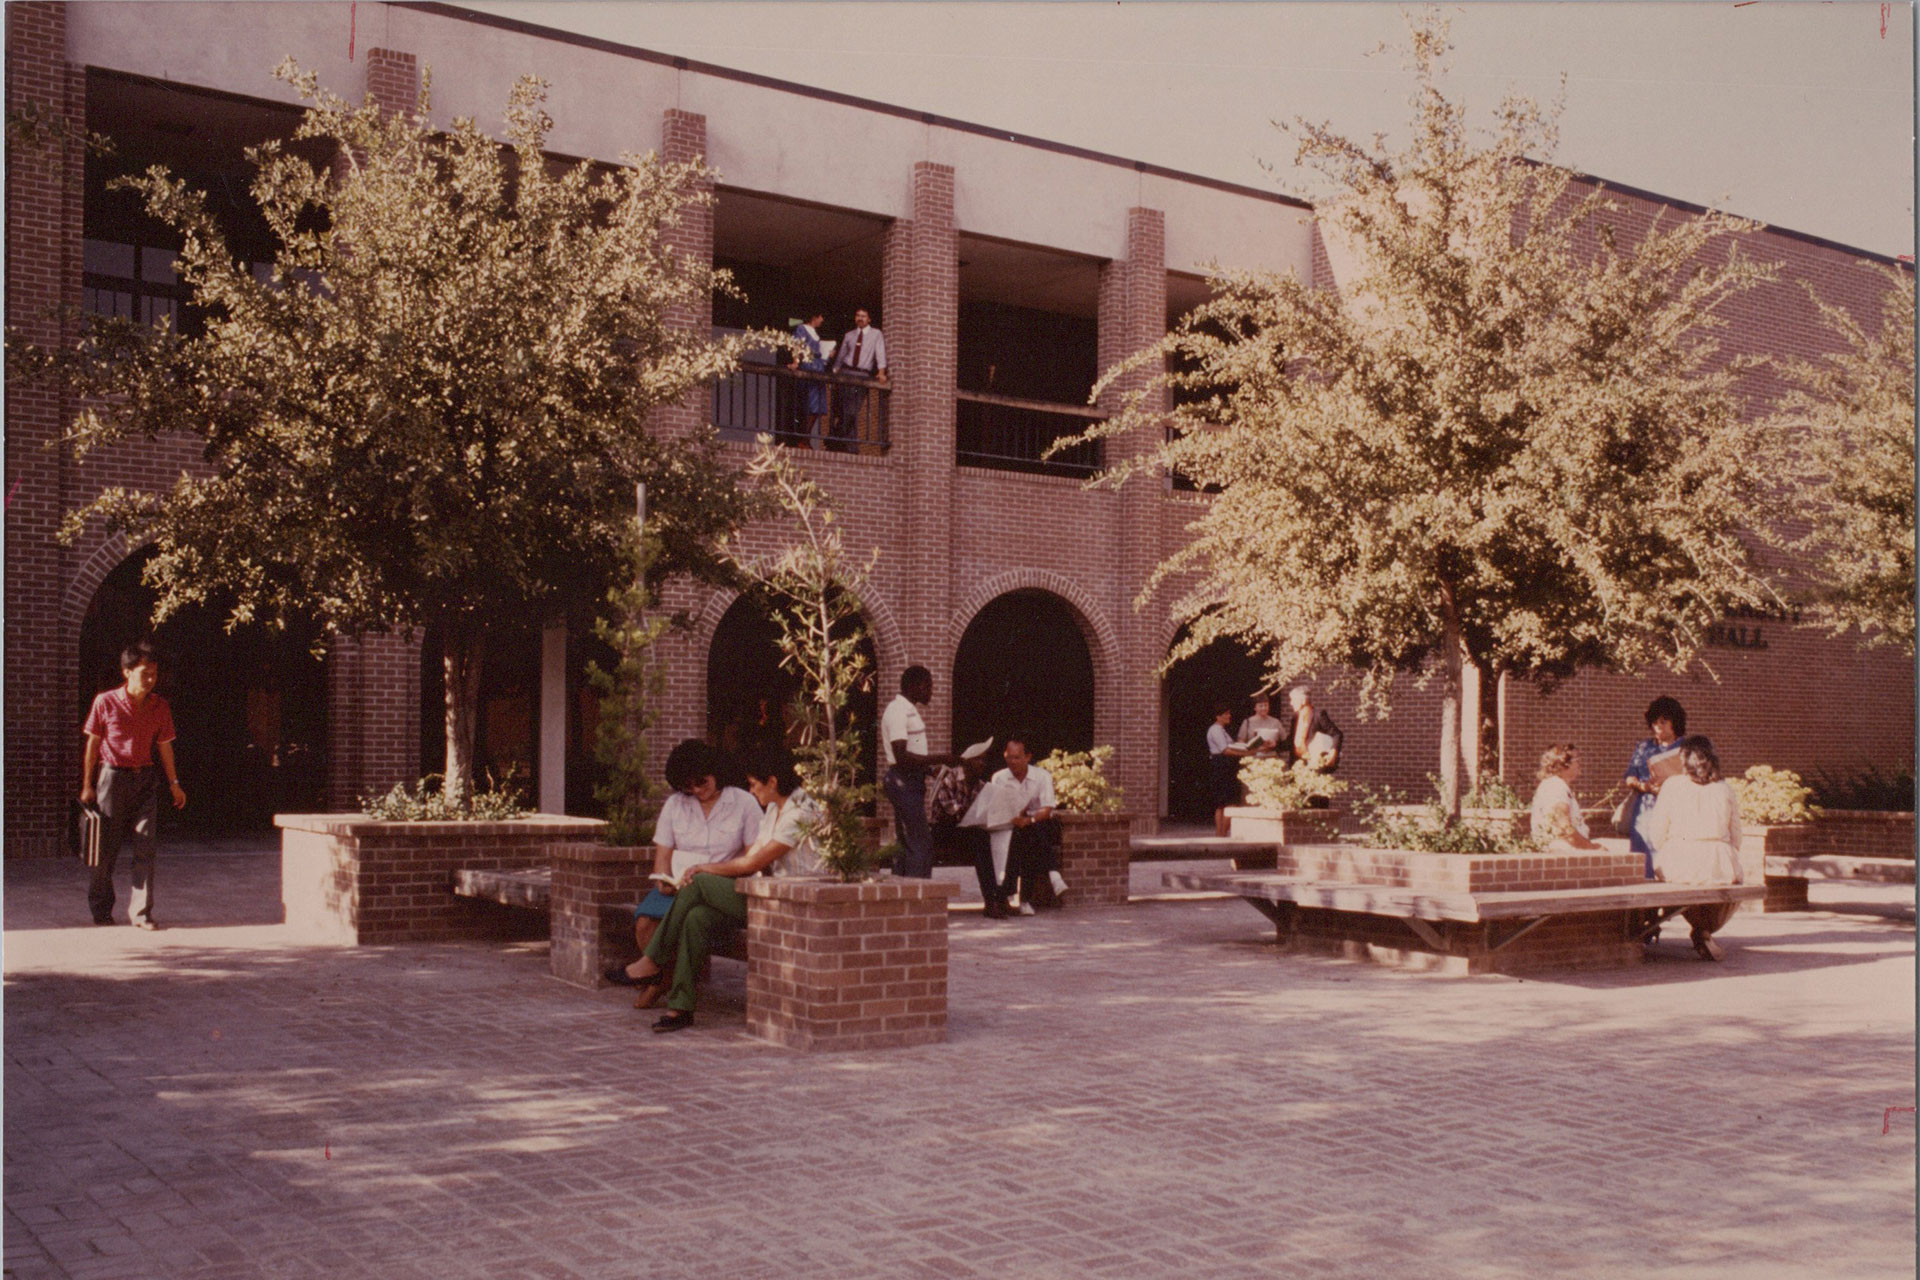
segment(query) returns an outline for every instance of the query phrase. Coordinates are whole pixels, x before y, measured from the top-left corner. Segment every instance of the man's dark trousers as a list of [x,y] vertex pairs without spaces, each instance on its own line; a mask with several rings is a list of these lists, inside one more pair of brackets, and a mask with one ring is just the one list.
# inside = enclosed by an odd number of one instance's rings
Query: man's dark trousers
[[1048,819],[1012,829],[1007,868],[1008,888],[1017,881],[1021,902],[1040,910],[1059,907],[1059,899],[1051,884],[1050,873],[1060,869],[1060,824],[1056,818]]
[[909,775],[896,767],[889,767],[883,779],[883,791],[894,812],[896,834],[903,852],[895,858],[894,869],[895,876],[926,879],[932,876],[933,856],[931,834],[925,811],[925,778],[921,773]]
[[115,901],[113,875],[122,844],[131,842],[131,876],[130,921],[136,922],[152,920],[160,769],[155,766],[133,769],[102,765],[96,787],[97,801],[103,817],[98,865],[92,868],[88,893],[89,905],[96,922],[110,921]]

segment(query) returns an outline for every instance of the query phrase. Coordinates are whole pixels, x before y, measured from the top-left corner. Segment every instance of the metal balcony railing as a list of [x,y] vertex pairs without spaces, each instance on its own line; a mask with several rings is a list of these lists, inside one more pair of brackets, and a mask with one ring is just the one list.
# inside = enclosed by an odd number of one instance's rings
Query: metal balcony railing
[[763,432],[784,445],[883,455],[889,447],[889,389],[886,383],[851,377],[813,373],[769,364],[748,363],[731,376],[712,385],[712,421],[721,438],[750,441]]
[[1081,443],[1047,458],[1042,456],[1056,440],[1073,436],[1106,419],[1104,412],[1086,407],[958,390],[956,394],[956,460],[960,465],[1073,477],[1087,477],[1102,468],[1102,440]]

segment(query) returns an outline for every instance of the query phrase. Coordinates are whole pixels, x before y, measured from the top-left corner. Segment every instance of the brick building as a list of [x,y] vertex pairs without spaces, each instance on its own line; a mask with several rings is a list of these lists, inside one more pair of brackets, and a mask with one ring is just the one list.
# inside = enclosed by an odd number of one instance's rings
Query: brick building
[[[747,293],[686,324],[783,327],[818,310],[836,338],[863,307],[886,333],[891,377],[860,408],[852,451],[808,453],[808,465],[841,504],[849,546],[883,550],[864,609],[883,699],[909,662],[932,668],[939,693],[928,724],[937,745],[1024,726],[1046,747],[1114,743],[1119,779],[1142,815],[1191,812],[1200,794],[1207,701],[1250,694],[1258,669],[1245,655],[1214,651],[1160,676],[1175,630],[1161,605],[1135,610],[1134,595],[1205,498],[1147,478],[1100,492],[1081,488],[1089,469],[1137,443],[1042,460],[1044,445],[1102,413],[1086,399],[1098,372],[1150,343],[1206,294],[1204,263],[1293,271],[1336,285],[1307,205],[1275,195],[968,124],[438,5],[22,3],[7,6],[7,108],[82,123],[116,141],[111,162],[57,137],[10,148],[7,187],[7,322],[45,341],[59,334],[59,306],[148,317],[178,307],[167,239],[105,184],[113,165],[165,161],[209,191],[245,241],[243,147],[289,130],[297,112],[269,71],[287,53],[337,91],[410,107],[421,68],[434,70],[435,115],[497,120],[513,77],[530,71],[549,80],[556,153],[609,160],[635,150],[706,159],[720,174],[713,210],[682,227],[682,248],[731,268]],[[6,412],[6,851],[10,857],[61,848],[81,706],[113,673],[112,653],[144,626],[139,550],[93,531],[69,548],[52,540],[62,515],[107,483],[160,487],[196,460],[189,442],[138,442],[79,466],[46,446],[72,408],[47,392],[9,387]],[[278,807],[348,806],[360,793],[437,767],[436,674],[416,636],[335,644],[323,665],[304,657],[307,637],[223,636],[215,618],[185,616],[159,638],[194,661],[174,664],[183,771],[209,829],[243,829]],[[1761,761],[1811,772],[1911,765],[1914,703],[1911,665],[1769,619],[1731,620],[1712,656],[1720,676],[1581,676],[1550,695],[1513,683],[1483,693],[1490,754],[1523,790],[1546,740],[1573,736],[1588,751],[1595,794],[1641,734],[1640,710],[1655,692],[1677,693],[1736,768]],[[479,745],[483,762],[528,766],[544,809],[582,811],[590,791],[586,641],[553,628],[500,637],[487,675]],[[682,584],[666,602],[692,623],[670,641],[664,736],[720,735],[775,685],[764,620],[750,601]],[[1745,299],[1729,345],[1743,351],[1813,353],[1825,340],[1799,282],[1871,319],[1878,309],[1871,254],[1769,228],[1749,237],[1751,253],[1782,264],[1780,284]],[[1414,788],[1433,767],[1439,716],[1432,694],[1404,689],[1387,723],[1356,723],[1349,691],[1333,686],[1321,699],[1348,726],[1347,777]],[[745,460],[754,431],[790,428],[796,388],[786,370],[757,364],[659,425],[673,431],[712,419]],[[1669,201],[1627,192],[1643,215]]]

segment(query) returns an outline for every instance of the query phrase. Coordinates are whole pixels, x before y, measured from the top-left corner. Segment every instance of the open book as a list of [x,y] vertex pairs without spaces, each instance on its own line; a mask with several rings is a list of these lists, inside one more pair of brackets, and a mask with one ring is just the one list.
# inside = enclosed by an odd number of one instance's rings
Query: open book
[[678,878],[669,872],[662,872],[656,871],[649,874],[648,879],[659,883],[667,887],[672,887],[678,884]]

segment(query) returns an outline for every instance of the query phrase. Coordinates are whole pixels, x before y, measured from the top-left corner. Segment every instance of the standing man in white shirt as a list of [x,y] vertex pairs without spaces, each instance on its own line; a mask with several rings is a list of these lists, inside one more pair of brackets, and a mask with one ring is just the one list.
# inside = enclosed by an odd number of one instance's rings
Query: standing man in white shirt
[[922,710],[933,697],[933,679],[927,668],[914,664],[901,673],[899,694],[881,714],[880,735],[887,768],[881,787],[894,812],[896,834],[904,852],[895,860],[894,873],[900,877],[931,878],[933,861],[931,832],[926,818],[925,771],[932,765],[960,765],[960,756],[931,754]]
[[1033,764],[1024,736],[1015,735],[1008,739],[1003,755],[1007,767],[995,773],[990,784],[1017,789],[1023,802],[1010,827],[990,832],[995,873],[1001,877],[1002,900],[1010,887],[1009,880],[1017,880],[1021,915],[1033,915],[1038,910],[1060,906],[1049,879],[1059,868],[1059,824],[1053,820],[1057,800],[1049,771]]
[[[832,370],[836,374],[849,374],[886,384],[888,363],[885,338],[881,330],[871,325],[868,310],[860,309],[855,312],[855,327],[847,332],[835,351]],[[862,384],[837,385],[838,408],[828,447],[850,451],[856,447],[850,444],[832,445],[831,440],[851,441],[857,439],[859,422],[867,400],[867,388]]]

